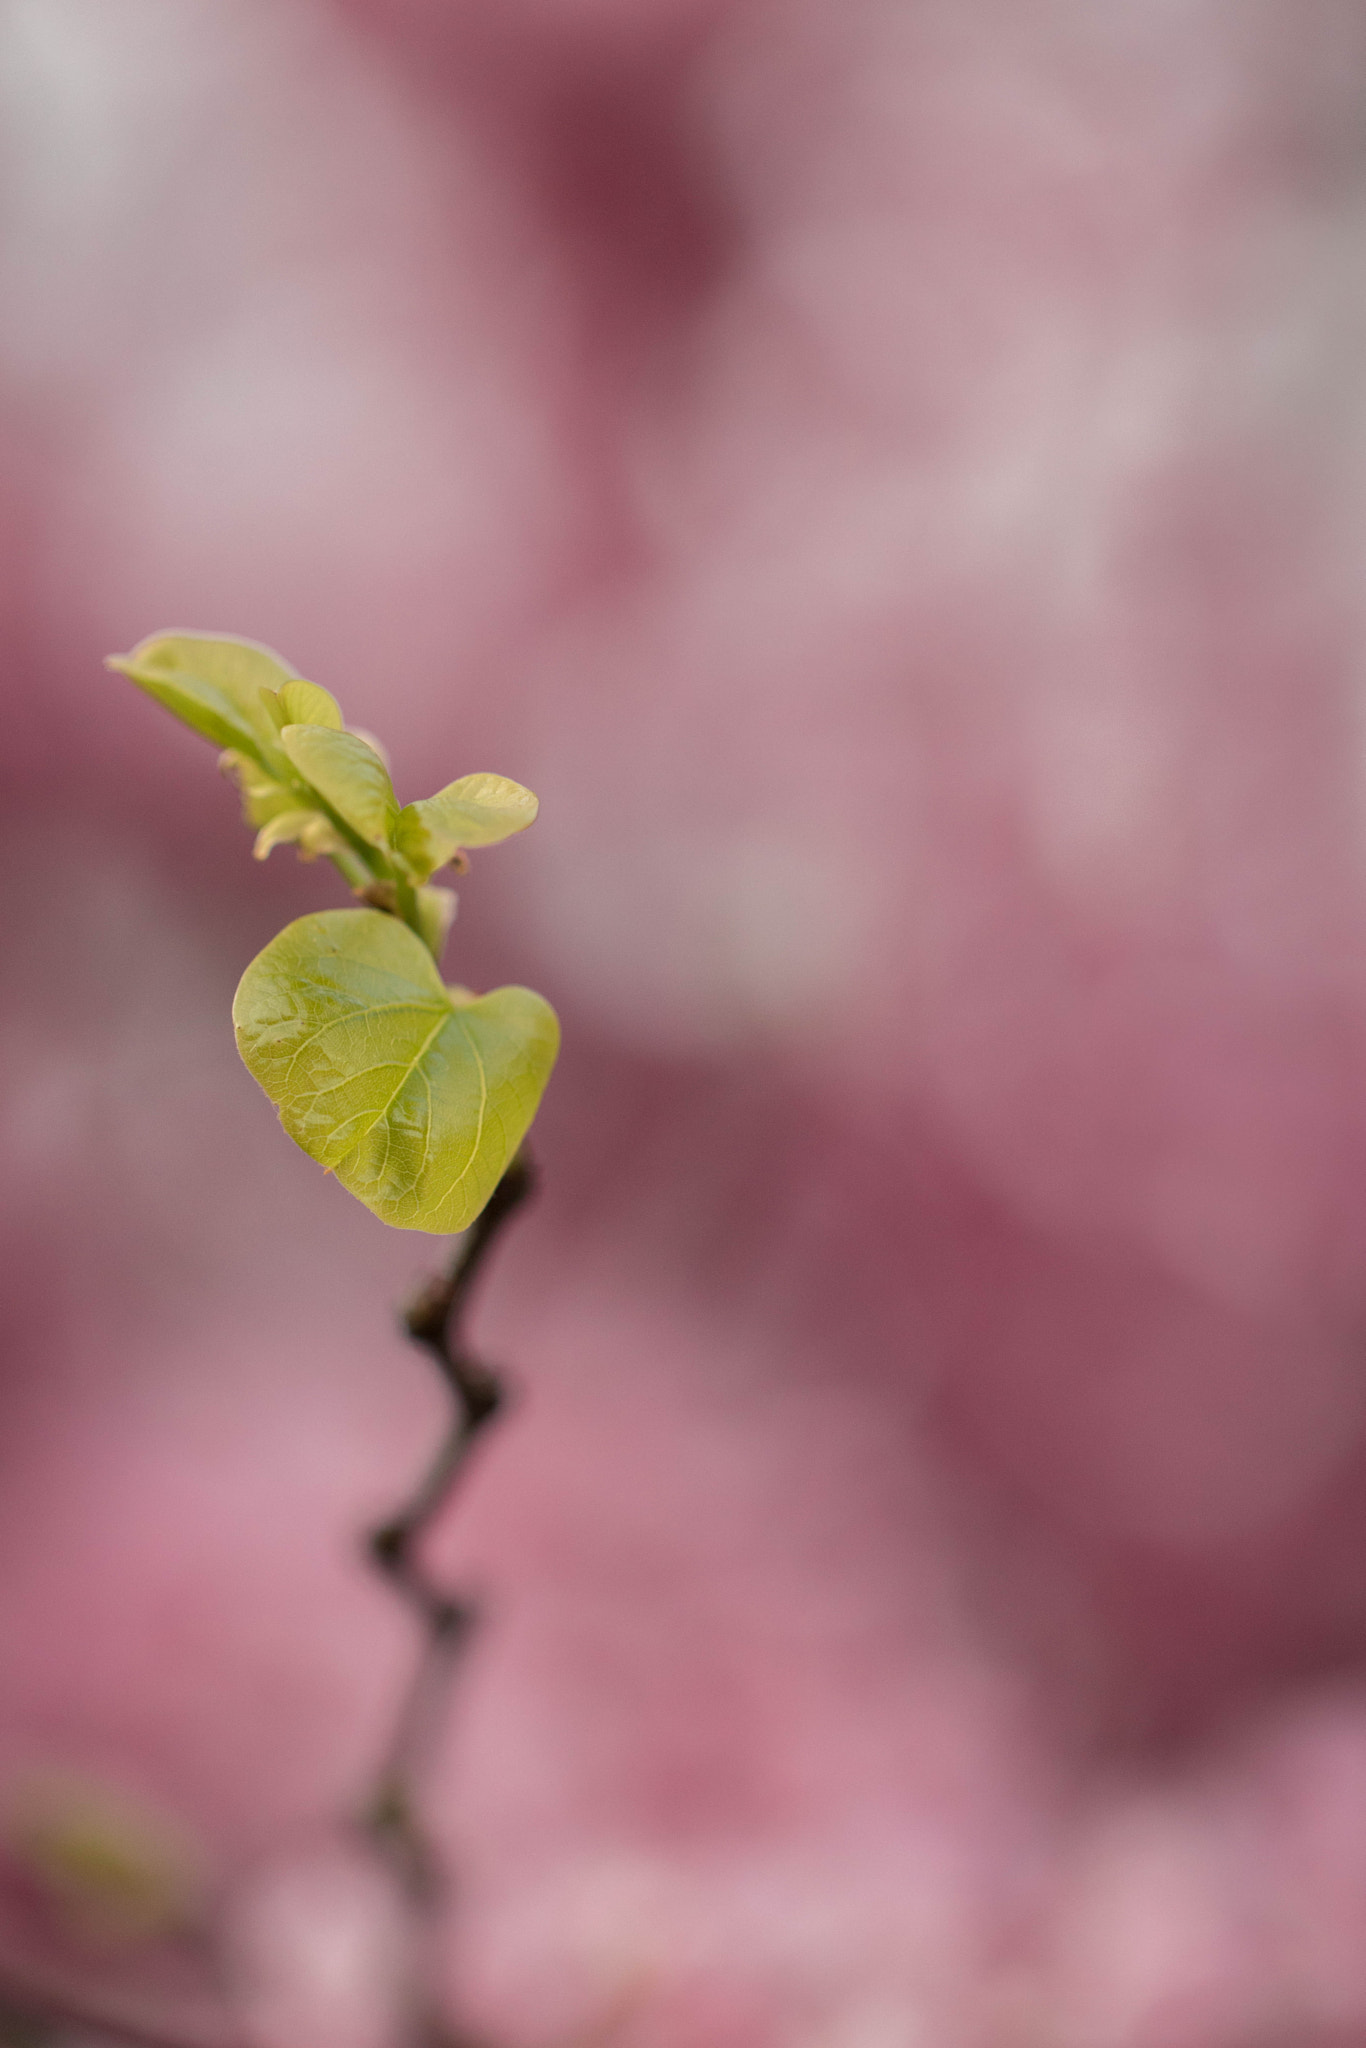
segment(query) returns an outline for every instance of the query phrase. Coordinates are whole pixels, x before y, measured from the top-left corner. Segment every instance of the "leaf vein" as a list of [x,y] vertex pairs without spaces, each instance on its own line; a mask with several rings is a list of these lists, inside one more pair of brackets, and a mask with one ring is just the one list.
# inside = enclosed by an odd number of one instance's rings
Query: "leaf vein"
[[344,1025],[365,1023],[374,1017],[388,1012],[406,1010],[428,1011],[434,1005],[417,999],[406,999],[350,1010],[333,1017],[310,1034],[295,1049],[280,1084],[282,1091],[288,1087],[297,1060],[308,1048],[329,1031]]

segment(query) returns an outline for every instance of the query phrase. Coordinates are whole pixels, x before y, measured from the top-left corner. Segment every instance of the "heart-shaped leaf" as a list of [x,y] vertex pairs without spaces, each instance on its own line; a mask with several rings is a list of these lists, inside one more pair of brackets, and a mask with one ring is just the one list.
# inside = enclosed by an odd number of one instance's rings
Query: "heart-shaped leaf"
[[372,746],[352,732],[334,730],[322,724],[294,724],[285,726],[279,739],[292,765],[348,826],[370,845],[387,849],[398,809],[388,771]]
[[275,691],[293,678],[294,671],[269,649],[252,641],[225,636],[203,636],[169,633],[146,638],[126,656],[110,656],[107,665],[122,672],[184,722],[222,748],[243,749],[269,764],[275,754],[275,725],[261,694]]
[[233,1002],[237,1041],[244,1062],[278,1108],[288,1134],[385,1222],[441,1234],[463,1230],[483,1208],[532,1120],[558,1051],[559,1027],[551,1006],[529,989],[505,986],[477,999],[443,985],[429,951],[404,923],[377,910],[340,910],[309,915],[289,925],[247,968]]
[[494,844],[529,826],[537,816],[538,800],[530,791],[508,778],[489,773],[477,773],[456,780],[433,797],[407,805],[400,814],[393,832],[393,844],[417,878],[423,878],[449,861],[458,850]]

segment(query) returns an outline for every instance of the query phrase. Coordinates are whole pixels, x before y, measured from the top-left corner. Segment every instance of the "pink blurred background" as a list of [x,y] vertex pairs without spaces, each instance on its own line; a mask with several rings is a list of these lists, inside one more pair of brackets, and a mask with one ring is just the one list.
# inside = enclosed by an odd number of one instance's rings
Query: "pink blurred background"
[[[366,1784],[414,1650],[407,1623],[359,1562],[355,1533],[404,1489],[439,1424],[439,1403],[391,1310],[442,1247],[381,1228],[285,1141],[233,1052],[228,1005],[242,966],[288,916],[342,900],[331,871],[256,865],[211,752],[99,664],[160,626],[236,631],[270,642],[389,743],[402,797],[490,768],[540,793],[536,831],[475,860],[447,963],[462,982],[530,981],[561,1010],[566,1048],[537,1131],[545,1195],[499,1256],[478,1329],[523,1394],[433,1551],[487,1606],[433,1799],[461,1884],[440,1967],[487,2036],[519,2048],[1346,2048],[1366,2036],[1366,14],[1345,0],[9,0],[0,10],[0,618],[5,648],[3,1382],[0,1434],[0,1801],[39,1771],[85,1774],[183,1831],[278,2014],[251,2022],[267,2047],[372,2048],[386,2025],[366,1964],[378,1918],[328,1832]],[[40,1926],[18,1880],[0,1888],[0,1958],[105,1996],[152,1995],[150,1965]],[[168,2024],[214,2033],[206,1991],[159,1985]]]

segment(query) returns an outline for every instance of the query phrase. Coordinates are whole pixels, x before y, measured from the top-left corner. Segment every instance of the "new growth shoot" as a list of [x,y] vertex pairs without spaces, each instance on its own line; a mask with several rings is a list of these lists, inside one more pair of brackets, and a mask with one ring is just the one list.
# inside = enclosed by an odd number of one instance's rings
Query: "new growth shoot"
[[220,765],[237,781],[258,859],[289,843],[307,860],[326,856],[364,906],[306,915],[287,926],[245,970],[232,1008],[238,1049],[296,1143],[387,1224],[442,1234],[462,1231],[478,1216],[511,1163],[535,1113],[558,1052],[559,1026],[551,1006],[530,989],[509,985],[481,996],[443,981],[438,967],[455,908],[454,892],[431,881],[436,872],[531,825],[538,800],[518,783],[488,772],[463,776],[430,797],[400,807],[377,743],[346,726],[336,700],[260,644],[231,637],[163,633],[108,662],[220,749]]
[[428,1285],[403,1315],[405,1332],[430,1355],[449,1397],[448,1427],[429,1467],[408,1499],[367,1536],[367,1554],[424,1625],[425,1648],[399,1711],[378,1779],[359,1816],[366,1836],[392,1867],[412,1912],[416,1954],[406,1999],[409,2048],[468,2048],[446,2017],[416,1936],[441,1903],[442,1864],[420,1805],[420,1783],[453,1663],[475,1618],[469,1605],[431,1579],[421,1557],[424,1535],[448,1502],[473,1446],[504,1403],[501,1380],[470,1348],[465,1326],[471,1291],[498,1236],[535,1189],[535,1173],[522,1144],[558,1054],[559,1026],[552,1008],[532,990],[510,985],[482,995],[444,982],[438,967],[455,908],[455,895],[431,877],[532,824],[538,800],[520,784],[490,773],[466,775],[428,798],[400,806],[378,743],[347,726],[334,698],[261,645],[233,637],[162,633],[109,662],[220,750],[220,764],[237,782],[258,858],[291,843],[303,859],[330,858],[359,903],[294,920],[245,969],[232,1007],[239,1051],[297,1144],[389,1225],[436,1233],[466,1233],[445,1274]]

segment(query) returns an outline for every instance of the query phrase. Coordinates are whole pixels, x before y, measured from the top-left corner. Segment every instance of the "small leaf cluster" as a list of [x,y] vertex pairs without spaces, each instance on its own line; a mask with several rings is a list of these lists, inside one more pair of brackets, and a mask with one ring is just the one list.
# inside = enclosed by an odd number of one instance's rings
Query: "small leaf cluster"
[[237,1040],[244,1062],[274,1103],[290,1136],[385,1222],[442,1233],[464,1229],[484,1206],[532,1121],[557,1053],[560,1031],[552,1009],[533,991],[512,986],[481,996],[442,982],[438,965],[456,906],[455,893],[430,881],[437,871],[530,826],[539,808],[531,792],[499,774],[467,774],[430,797],[400,807],[378,742],[346,726],[336,699],[258,643],[232,637],[162,633],[108,662],[220,750],[220,765],[237,782],[258,859],[289,843],[303,859],[329,858],[367,908],[318,913],[290,924],[245,971],[233,1005]]

